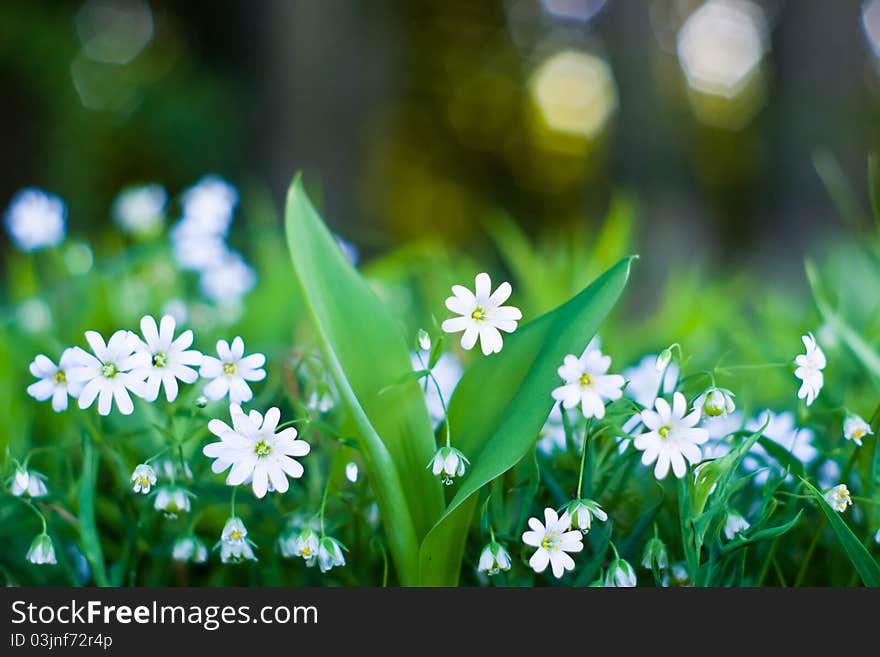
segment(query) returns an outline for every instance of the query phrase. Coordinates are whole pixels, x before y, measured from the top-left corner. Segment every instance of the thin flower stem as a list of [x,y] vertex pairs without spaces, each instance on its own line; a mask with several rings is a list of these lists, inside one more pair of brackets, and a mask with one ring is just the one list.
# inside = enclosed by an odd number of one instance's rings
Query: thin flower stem
[[325,524],[324,520],[325,514],[325,509],[328,497],[329,490],[330,486],[330,479],[329,476],[325,485],[319,514],[320,520],[321,537],[323,538],[325,535]]
[[807,574],[808,568],[821,536],[821,530],[826,520],[824,514],[812,531],[814,532],[813,538],[803,559],[793,586],[796,587],[800,586]]
[[577,490],[577,499],[581,499],[584,474],[590,429],[591,429],[593,418],[590,418],[585,429],[579,472],[579,476]]
[[[451,429],[448,414],[448,410],[439,384],[434,376],[432,371],[427,368],[422,357],[421,352],[417,354],[422,369],[429,373],[425,376],[434,384],[444,415],[445,437],[446,447],[451,447]],[[425,388],[425,392],[427,392],[427,382],[426,380]]]
[[23,499],[24,498],[18,498],[30,508],[39,518],[41,522],[43,534],[47,533],[47,523],[46,519],[44,515],[36,506],[32,501]]
[[236,496],[238,488],[237,486],[233,488],[231,495],[231,500],[230,504],[231,508],[231,517],[236,517]]

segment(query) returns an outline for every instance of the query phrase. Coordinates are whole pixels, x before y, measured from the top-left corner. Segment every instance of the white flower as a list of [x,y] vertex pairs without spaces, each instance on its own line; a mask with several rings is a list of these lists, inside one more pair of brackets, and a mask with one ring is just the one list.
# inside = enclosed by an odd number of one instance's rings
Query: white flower
[[46,533],[42,533],[33,540],[26,555],[26,560],[35,565],[56,564],[57,562],[54,547],[50,538]]
[[438,449],[434,456],[426,467],[431,468],[434,475],[440,475],[444,484],[451,485],[454,477],[460,477],[464,475],[469,464],[469,460],[456,448],[444,446]]
[[172,316],[177,324],[183,324],[187,322],[188,316],[188,308],[186,302],[180,299],[170,299],[163,305],[162,314]]
[[550,563],[553,575],[560,579],[566,570],[573,570],[575,564],[569,553],[579,552],[583,549],[582,536],[581,532],[577,530],[570,530],[571,524],[570,518],[565,512],[560,518],[554,509],[545,507],[543,524],[535,517],[530,518],[528,523],[531,530],[523,533],[522,538],[524,544],[538,548],[529,561],[530,567],[537,573],[543,572]]
[[660,352],[655,361],[655,369],[659,372],[663,372],[667,367],[670,363],[672,358],[672,352],[670,348],[666,348]]
[[339,541],[331,537],[325,536],[320,539],[318,546],[317,560],[320,570],[323,573],[328,571],[334,567],[344,566],[346,562],[343,553],[344,546]]
[[705,418],[725,417],[734,412],[736,407],[733,399],[735,395],[729,390],[712,386],[702,393],[694,402],[693,407],[700,411]]
[[431,338],[429,334],[423,329],[419,329],[417,339],[417,341],[420,350],[427,352],[430,352],[432,344]]
[[702,456],[699,446],[708,440],[708,431],[695,427],[700,419],[700,411],[696,410],[687,415],[687,403],[683,393],[674,393],[672,407],[663,397],[655,400],[655,411],[648,409],[641,412],[642,421],[649,431],[638,436],[634,442],[635,448],[643,452],[642,461],[645,466],[657,461],[653,472],[657,479],[663,479],[667,474],[671,465],[674,474],[678,479],[684,476],[687,468],[685,460],[695,465],[701,460]]
[[861,447],[863,443],[862,439],[866,436],[874,433],[869,424],[863,420],[859,415],[850,415],[844,420],[843,429],[845,439],[853,441],[857,445]]
[[282,554],[286,559],[294,556],[303,558],[309,566],[313,565],[317,558],[319,547],[319,536],[312,528],[307,527],[298,532],[290,531],[282,540],[279,545]]
[[221,539],[219,543],[220,548],[221,560],[224,563],[238,563],[247,560],[257,561],[257,558],[252,549],[253,544],[247,537],[248,532],[243,523],[238,517],[231,517],[226,522],[221,534]]
[[796,356],[794,362],[798,366],[795,370],[795,376],[803,382],[797,394],[799,399],[805,399],[807,406],[811,405],[819,393],[823,385],[823,377],[822,370],[826,365],[826,360],[823,350],[818,345],[811,332],[801,337],[806,350],[805,354]]
[[850,492],[845,484],[838,484],[823,494],[825,501],[839,513],[843,513],[852,502]]
[[170,518],[174,518],[180,513],[187,513],[191,510],[190,495],[186,489],[176,486],[162,486],[157,491],[154,501],[154,509],[162,512]]
[[751,525],[743,516],[734,510],[730,510],[727,515],[723,531],[725,536],[728,540],[732,540],[735,536],[748,530]]
[[616,558],[609,566],[604,583],[605,587],[635,587],[637,584],[637,579],[635,571],[629,562],[623,559]]
[[199,283],[203,296],[209,300],[219,303],[233,303],[239,301],[256,286],[257,278],[254,270],[239,253],[227,252],[217,261],[211,263],[202,270]]
[[[744,429],[750,432],[757,432],[767,421],[767,427],[762,431],[763,436],[775,442],[783,447],[804,464],[811,462],[818,455],[818,451],[812,444],[814,433],[809,429],[796,427],[794,414],[788,411],[776,414],[769,410],[765,410],[757,417],[746,422]],[[782,468],[775,463],[760,443],[755,442],[749,453],[743,460],[743,467],[746,472],[752,472],[758,469],[763,463],[772,462],[777,472],[782,472]],[[755,484],[761,486],[768,480],[770,473],[765,470],[753,476]]]
[[611,358],[597,349],[587,351],[579,358],[572,354],[565,356],[563,365],[558,368],[558,374],[565,384],[554,389],[551,394],[554,399],[561,402],[564,408],[569,409],[579,405],[585,418],[603,419],[605,415],[605,402],[621,398],[625,380],[623,376],[615,374],[606,374],[611,364]]
[[121,413],[130,416],[134,408],[129,392],[143,397],[145,393],[144,381],[150,362],[149,354],[137,351],[140,341],[134,333],[124,330],[118,330],[112,335],[106,345],[101,335],[94,331],[87,331],[85,336],[95,355],[79,350],[76,366],[70,368],[67,373],[68,379],[73,383],[83,384],[77,403],[81,409],[89,408],[98,398],[98,410],[101,415],[109,415],[114,400]]
[[478,566],[478,570],[490,576],[497,574],[502,571],[506,572],[510,570],[512,564],[510,556],[506,549],[500,544],[493,540],[483,548],[480,556]]
[[135,234],[149,234],[158,231],[164,221],[163,213],[167,200],[167,193],[161,185],[155,184],[142,185],[144,186],[129,187],[121,191],[113,202],[112,213],[116,222],[123,231]]
[[665,374],[655,368],[656,356],[652,355],[645,355],[638,364],[623,371],[623,376],[629,382],[623,394],[642,406],[648,408],[652,407],[658,395],[670,394],[674,391],[678,379],[679,369],[675,363],[671,363],[665,370]]
[[55,412],[61,412],[66,410],[68,406],[68,396],[75,398],[80,394],[83,384],[77,381],[69,381],[68,376],[69,370],[78,365],[84,351],[77,347],[65,349],[57,366],[45,355],[38,355],[29,366],[30,372],[40,380],[28,386],[27,391],[29,395],[39,401],[52,400],[52,407]]
[[590,499],[578,499],[570,501],[560,510],[571,518],[571,528],[581,531],[582,534],[587,534],[591,528],[592,516],[603,522],[607,520],[607,515],[601,508],[598,503]]
[[26,332],[35,334],[45,332],[50,328],[52,321],[52,313],[47,303],[42,298],[32,298],[22,302],[16,310],[16,317],[21,326]]
[[357,463],[353,462],[348,462],[345,468],[345,475],[347,480],[351,483],[356,483],[358,479],[359,473],[359,469]]
[[248,383],[264,380],[267,374],[263,368],[266,359],[262,352],[244,356],[245,345],[241,337],[236,337],[230,346],[225,340],[218,340],[216,347],[219,358],[204,355],[199,373],[202,378],[214,379],[206,385],[203,392],[210,400],[217,401],[228,394],[230,402],[235,404],[250,401],[253,395]]
[[59,197],[35,188],[20,190],[13,198],[5,216],[7,229],[19,249],[26,252],[32,252],[47,247],[57,246],[64,240],[66,207]]
[[[432,368],[432,374],[437,386],[431,380],[422,380],[422,386],[429,415],[435,425],[443,420],[445,416],[440,395],[442,392],[442,400],[448,402],[463,374],[463,368],[459,360],[452,353],[443,353]],[[421,371],[425,369],[425,364],[421,361],[416,353],[411,353],[411,360],[414,371]],[[440,394],[437,390],[438,385],[440,389]]]
[[207,562],[208,553],[206,545],[200,539],[195,536],[190,535],[176,539],[172,547],[172,560],[183,562],[202,563]]
[[296,428],[288,427],[276,434],[281,412],[275,407],[269,409],[264,417],[253,409],[247,416],[237,404],[230,404],[230,413],[233,424],[232,428],[219,419],[211,420],[208,426],[210,431],[220,438],[220,442],[210,443],[203,448],[203,452],[207,457],[216,459],[212,465],[213,472],[219,473],[231,468],[226,480],[227,485],[235,486],[251,482],[255,497],[262,498],[270,489],[283,493],[289,488],[287,477],[299,478],[304,474],[303,466],[291,457],[303,457],[311,451],[309,444],[298,438]]
[[147,464],[139,464],[134,470],[131,476],[130,480],[132,484],[132,490],[136,493],[141,493],[145,495],[149,494],[152,486],[156,484],[157,478],[155,472],[151,466]]
[[216,175],[206,175],[184,193],[182,200],[184,219],[192,230],[205,234],[226,234],[232,221],[235,208],[238,202],[238,192],[234,187]]
[[655,568],[659,571],[668,568],[668,555],[666,546],[660,538],[655,536],[650,539],[646,544],[642,559],[642,564],[644,568],[651,570]]
[[473,348],[479,338],[484,355],[500,352],[503,346],[503,340],[500,331],[511,333],[517,329],[517,321],[522,318],[521,311],[517,307],[501,305],[510,297],[512,289],[509,283],[503,282],[493,294],[491,290],[491,280],[487,273],[479,273],[475,280],[476,295],[465,287],[458,285],[452,287],[453,296],[446,299],[446,308],[461,316],[445,320],[442,325],[442,331],[449,333],[463,332],[461,343],[462,348],[469,350]]
[[874,539],[875,543],[876,543],[880,544],[880,530],[879,528],[875,534]]
[[192,367],[202,365],[202,353],[189,349],[193,341],[193,332],[188,329],[175,339],[174,334],[176,322],[169,314],[161,318],[158,328],[155,319],[151,316],[144,316],[140,323],[143,339],[138,341],[138,351],[146,354],[149,358],[148,372],[144,396],[147,401],[154,401],[158,398],[160,386],[164,385],[166,398],[170,403],[174,401],[178,394],[178,379],[188,384],[194,383],[198,377],[198,372]]
[[21,467],[18,467],[12,479],[10,488],[13,495],[20,497],[39,498],[48,495],[48,490],[45,484],[45,476],[38,472]]
[[179,458],[162,458],[154,463],[154,469],[158,476],[167,479],[174,480],[179,479],[189,481],[193,480],[193,474],[188,462],[183,461]]
[[178,223],[171,230],[172,247],[174,260],[181,269],[196,271],[204,271],[224,259],[229,251],[222,237],[215,235],[206,235],[190,231],[191,227],[185,224]]

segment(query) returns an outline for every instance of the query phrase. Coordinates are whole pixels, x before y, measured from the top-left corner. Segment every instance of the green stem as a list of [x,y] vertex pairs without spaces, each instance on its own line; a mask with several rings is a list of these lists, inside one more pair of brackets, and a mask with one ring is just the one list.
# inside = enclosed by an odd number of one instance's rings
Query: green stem
[[821,536],[821,530],[826,520],[826,519],[823,515],[818,523],[813,529],[814,534],[795,580],[794,587],[798,587],[803,581],[808,571],[808,567]]
[[83,551],[90,564],[95,581],[98,586],[105,587],[109,585],[103,553],[97,528],[95,508],[95,501],[99,460],[99,453],[95,450],[92,433],[87,431],[83,433],[82,448],[83,461],[79,492],[79,524],[80,534],[83,544]]
[[579,472],[579,476],[577,490],[577,499],[581,499],[584,474],[588,445],[589,435],[593,419],[591,417],[585,429]]

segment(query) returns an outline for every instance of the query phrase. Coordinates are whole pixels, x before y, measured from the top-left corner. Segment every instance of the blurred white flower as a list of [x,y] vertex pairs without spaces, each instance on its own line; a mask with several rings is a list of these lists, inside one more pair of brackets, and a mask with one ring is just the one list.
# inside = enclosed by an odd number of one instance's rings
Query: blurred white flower
[[[715,417],[706,417],[704,414],[701,424],[709,433],[709,437],[711,441],[722,441],[732,433],[739,431],[743,428],[744,417],[742,413],[736,410],[732,413]],[[724,454],[716,454],[711,457],[721,456]],[[704,447],[704,457],[707,457],[706,452]],[[696,402],[693,408],[697,409]]]
[[565,384],[554,389],[551,394],[554,399],[561,402],[565,410],[580,405],[585,418],[603,419],[605,415],[605,402],[620,399],[625,381],[623,376],[615,374],[606,374],[611,364],[611,357],[603,354],[596,348],[586,352],[579,358],[573,354],[565,356],[563,364],[558,369],[558,374]]
[[430,335],[423,329],[419,329],[418,333],[417,340],[419,347],[422,351],[429,352],[431,349],[432,344]]
[[266,360],[262,352],[244,356],[245,345],[241,337],[235,337],[231,345],[224,340],[218,340],[216,347],[219,358],[204,355],[199,373],[201,377],[213,380],[205,386],[203,393],[211,400],[216,401],[228,394],[231,403],[236,404],[251,401],[253,394],[247,382],[256,382],[265,379],[266,373],[263,367]]
[[169,485],[158,488],[154,500],[154,509],[162,512],[170,518],[174,518],[180,513],[188,513],[191,509],[191,505],[189,493],[186,489],[177,486]]
[[64,203],[59,197],[35,188],[28,188],[20,191],[13,197],[5,217],[7,230],[18,248],[26,252],[32,252],[48,247],[56,246],[64,240],[66,229],[66,209]]
[[512,289],[509,283],[504,282],[492,293],[491,280],[487,273],[479,273],[475,280],[475,293],[460,285],[452,286],[453,296],[446,299],[446,307],[451,311],[461,316],[445,320],[442,325],[442,331],[449,333],[463,332],[461,343],[462,348],[469,350],[473,348],[479,338],[483,354],[487,355],[500,352],[503,346],[503,340],[500,331],[511,333],[517,329],[517,321],[523,317],[521,311],[517,307],[501,305],[510,297]]
[[142,463],[136,466],[130,478],[133,492],[148,495],[152,486],[156,484],[157,478],[154,470],[150,465]]
[[344,547],[337,539],[327,536],[323,536],[320,540],[318,545],[317,560],[320,570],[323,573],[328,571],[334,567],[344,566],[346,562],[343,553]]
[[822,371],[826,365],[826,360],[823,350],[818,345],[811,332],[801,337],[806,350],[805,354],[796,356],[794,362],[798,366],[795,370],[795,376],[803,382],[797,394],[799,399],[805,399],[807,407],[811,405],[821,390],[824,381]]
[[664,373],[656,369],[655,364],[657,357],[653,355],[645,355],[638,364],[623,371],[623,376],[628,382],[624,395],[644,407],[649,408],[653,406],[658,394],[671,394],[674,390],[678,379],[679,369],[675,363],[669,364]]
[[478,564],[478,570],[490,576],[497,574],[503,571],[505,572],[510,570],[512,564],[510,556],[506,549],[500,544],[493,540],[484,547],[481,553]]
[[841,465],[836,461],[832,459],[825,459],[816,470],[816,479],[817,483],[821,489],[827,489],[832,487],[836,482],[840,480],[842,473]]
[[310,527],[306,527],[298,531],[291,530],[284,535],[279,543],[279,547],[282,555],[286,558],[299,557],[305,560],[308,566],[313,566],[316,560],[319,547],[319,535]]
[[544,508],[544,524],[534,517],[528,520],[530,531],[523,532],[522,539],[526,545],[537,548],[529,562],[530,567],[537,573],[543,572],[549,564],[555,577],[560,579],[566,570],[574,570],[575,562],[568,553],[580,552],[583,548],[581,531],[571,529],[571,521],[569,515],[565,513],[560,517],[553,508]]
[[150,315],[142,317],[140,324],[143,339],[138,340],[137,351],[148,355],[150,363],[147,367],[147,375],[144,398],[151,402],[158,398],[160,387],[164,385],[167,402],[173,402],[177,397],[179,390],[177,380],[192,385],[198,378],[198,371],[192,368],[202,365],[202,354],[198,351],[189,349],[193,341],[193,331],[185,330],[178,338],[174,337],[176,325],[174,318],[168,315],[162,317],[158,326],[155,319]]
[[141,186],[129,187],[121,191],[114,201],[112,207],[112,215],[118,226],[125,232],[140,235],[146,235],[157,232],[161,227],[164,221],[164,209],[167,202],[167,193],[161,185],[155,184],[149,184]]
[[596,501],[589,499],[575,499],[565,504],[560,511],[568,515],[571,520],[571,528],[580,531],[584,535],[588,533],[591,527],[592,516],[603,522],[607,520],[607,515]]
[[642,421],[649,431],[638,436],[634,442],[635,448],[644,452],[641,463],[648,465],[656,461],[654,474],[657,479],[662,479],[666,476],[671,465],[674,475],[681,479],[687,471],[686,460],[695,466],[703,457],[699,446],[709,440],[708,431],[695,427],[700,419],[700,411],[696,410],[687,415],[687,401],[681,392],[674,393],[672,407],[664,398],[656,398],[655,403],[656,411],[648,409],[641,412]]
[[347,480],[351,483],[356,483],[358,479],[359,474],[359,470],[358,465],[354,462],[349,462],[345,468],[345,475]]
[[203,296],[209,300],[220,303],[238,302],[255,287],[257,280],[256,272],[244,259],[241,255],[233,252],[227,252],[219,261],[211,264],[202,270],[199,283]]
[[16,469],[11,482],[10,488],[13,495],[18,497],[39,498],[48,495],[48,490],[45,484],[45,476],[35,471],[22,467]]
[[671,361],[672,357],[672,352],[670,348],[664,348],[657,357],[655,361],[655,368],[658,372],[662,372],[666,370]]
[[222,563],[239,563],[247,560],[258,561],[254,553],[252,547],[254,545],[247,537],[248,532],[243,523],[238,517],[231,517],[226,522],[221,534],[221,539],[219,543],[221,559]]
[[863,438],[868,435],[873,435],[873,431],[868,423],[858,415],[851,414],[847,416],[843,424],[844,438],[852,441],[860,447],[863,445]]
[[178,458],[164,458],[155,461],[153,467],[158,476],[165,479],[174,480],[179,480],[193,481],[193,473],[188,463]]
[[36,357],[29,367],[31,374],[40,380],[28,386],[27,391],[30,396],[39,401],[45,401],[52,398],[52,407],[55,412],[61,412],[66,410],[68,406],[68,396],[75,398],[79,396],[83,386],[82,382],[68,380],[68,374],[70,369],[77,366],[82,358],[81,349],[76,347],[65,349],[57,366],[46,356],[41,354]]
[[734,394],[729,390],[712,386],[703,392],[694,402],[693,407],[698,410],[700,410],[703,417],[708,418],[725,417],[735,411]]
[[224,235],[228,232],[239,197],[236,188],[231,185],[217,175],[206,175],[184,193],[182,200],[183,212],[183,217],[182,221],[187,223],[190,230],[194,233]]
[[41,299],[37,298],[32,298],[21,303],[18,307],[16,313],[18,321],[23,329],[29,333],[41,333],[46,331],[50,328],[52,321],[52,313],[47,303]]
[[880,529],[878,529],[874,536],[874,542],[880,544]]
[[230,404],[230,411],[233,427],[218,419],[211,420],[208,426],[210,431],[220,438],[219,442],[211,443],[202,448],[205,456],[215,459],[211,469],[218,474],[230,468],[226,481],[227,485],[236,486],[250,482],[255,496],[261,499],[270,489],[283,493],[289,488],[287,477],[300,478],[304,471],[303,466],[292,457],[303,457],[309,453],[310,445],[297,437],[296,428],[289,427],[275,433],[281,416],[279,409],[274,407],[267,411],[265,417],[255,410],[246,415],[238,404]]
[[204,563],[208,557],[208,551],[205,543],[195,536],[190,535],[176,539],[172,547],[172,559],[181,562]]
[[[804,464],[811,462],[818,454],[818,450],[812,445],[813,437],[813,430],[796,427],[794,414],[787,411],[777,414],[769,410],[765,410],[757,417],[746,422],[744,429],[750,432],[757,432],[767,421],[767,426],[763,431],[762,435],[783,447]],[[774,470],[778,472],[782,471],[781,467],[776,464],[761,444],[756,442],[743,460],[742,464],[745,472],[753,472],[767,462],[774,464]],[[769,471],[765,470],[756,474],[753,479],[756,485],[761,486],[769,479]]]
[[174,260],[181,269],[200,272],[206,270],[220,262],[227,256],[229,250],[223,238],[215,235],[206,235],[188,232],[188,226],[178,224],[171,230],[172,247]]
[[850,492],[845,484],[839,484],[822,494],[825,500],[833,509],[842,514],[852,502]]
[[725,536],[728,540],[732,540],[735,536],[748,530],[751,525],[743,516],[736,511],[732,509],[728,511],[723,531]]
[[454,477],[460,477],[464,475],[469,464],[469,460],[458,450],[452,447],[445,446],[438,449],[434,456],[428,464],[427,467],[431,469],[433,474],[441,476],[443,483],[447,485],[452,485]]
[[49,536],[44,532],[36,537],[32,542],[26,555],[26,559],[31,563],[37,565],[56,564],[57,560],[53,544]]
[[660,538],[655,536],[650,539],[646,544],[642,558],[642,564],[644,568],[651,570],[655,568],[659,571],[668,568],[668,554],[666,546]]
[[95,331],[87,331],[85,336],[94,354],[90,354],[81,349],[76,352],[76,364],[67,370],[67,377],[71,384],[83,385],[77,402],[81,409],[89,408],[98,398],[98,410],[101,415],[109,415],[114,400],[122,415],[129,415],[135,410],[129,392],[144,398],[146,390],[144,382],[150,362],[149,354],[137,351],[140,341],[134,333],[124,330],[118,330],[110,338],[106,345],[102,336]]
[[173,317],[177,324],[185,324],[188,319],[188,308],[186,302],[180,299],[170,299],[163,305],[162,312],[163,315],[169,315]]
[[636,587],[637,583],[637,579],[635,571],[629,562],[623,559],[617,558],[611,562],[606,573],[604,587]]
[[[463,374],[463,367],[455,355],[447,352],[440,356],[432,370],[432,374],[442,394],[442,399],[448,403],[455,389]],[[434,424],[441,422],[444,418],[443,404],[434,382],[424,378],[421,382],[429,415]],[[426,368],[416,353],[411,353],[411,360],[414,371],[420,371]]]

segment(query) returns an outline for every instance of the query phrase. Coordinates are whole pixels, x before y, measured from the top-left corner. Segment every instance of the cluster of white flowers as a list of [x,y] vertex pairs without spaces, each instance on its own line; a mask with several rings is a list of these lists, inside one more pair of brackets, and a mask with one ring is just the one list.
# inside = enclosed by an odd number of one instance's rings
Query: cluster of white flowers
[[25,466],[20,466],[16,470],[10,483],[10,490],[14,496],[34,499],[48,495],[48,491],[45,481],[45,476]]
[[35,188],[28,188],[20,191],[14,196],[6,212],[5,219],[7,230],[16,246],[22,251],[33,252],[49,247],[57,246],[64,240],[66,232],[66,208],[64,202],[58,197]]
[[244,344],[240,336],[234,339],[231,347],[224,339],[217,343],[218,358],[204,355],[191,347],[194,337],[190,329],[175,337],[176,321],[169,315],[165,315],[158,325],[152,316],[144,316],[141,321],[142,337],[129,330],[118,330],[106,341],[97,331],[87,331],[84,335],[93,353],[77,347],[65,349],[57,365],[45,355],[38,355],[30,365],[31,373],[39,380],[28,387],[28,394],[40,401],[52,400],[53,411],[60,412],[67,409],[69,397],[77,399],[79,408],[88,409],[97,400],[99,414],[108,416],[114,403],[122,414],[128,415],[135,411],[131,393],[151,403],[157,400],[161,386],[169,403],[175,401],[179,392],[178,381],[191,385],[201,377],[212,380],[204,387],[204,395],[215,401],[227,396],[234,403],[251,400],[252,392],[248,383],[265,379],[265,356],[261,354],[244,355]]
[[200,288],[205,298],[218,303],[236,305],[256,285],[256,274],[241,255],[231,250],[226,242],[238,200],[238,191],[218,176],[207,175],[184,193],[182,200],[183,215],[170,231],[175,260],[182,269],[191,270],[200,274]]
[[848,488],[845,484],[839,484],[825,492],[823,496],[826,502],[835,510],[842,514],[852,503],[850,492]]
[[310,525],[300,530],[290,530],[279,539],[279,550],[284,558],[302,558],[308,567],[318,566],[321,572],[325,573],[335,567],[340,567],[346,564],[344,553],[346,549],[344,545],[336,539],[314,530]]

